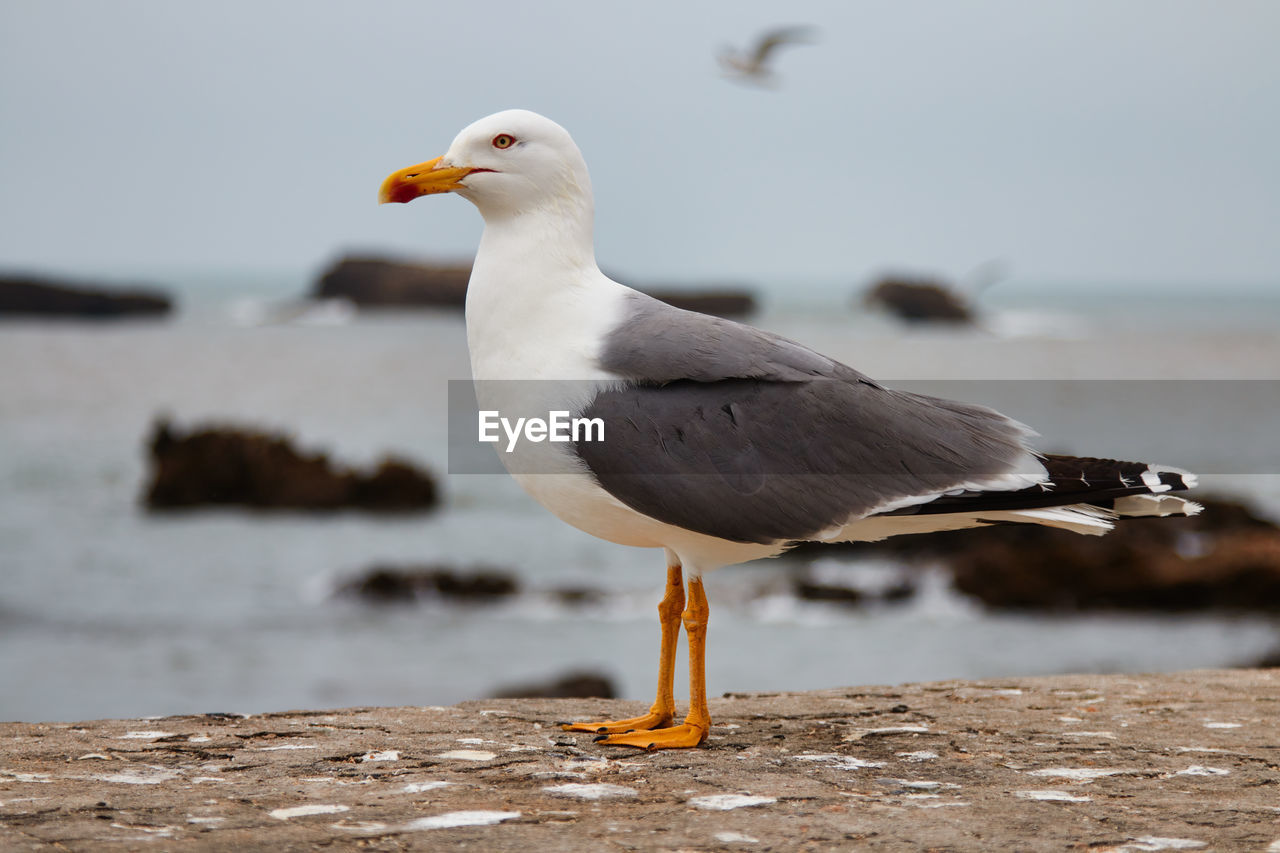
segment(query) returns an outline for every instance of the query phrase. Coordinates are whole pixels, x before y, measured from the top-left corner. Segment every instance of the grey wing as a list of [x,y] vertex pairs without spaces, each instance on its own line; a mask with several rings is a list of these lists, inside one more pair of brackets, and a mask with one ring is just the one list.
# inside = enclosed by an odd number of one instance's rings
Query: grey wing
[[604,441],[578,443],[575,449],[602,486],[632,508],[676,526],[736,541],[763,542],[804,539],[874,512],[1009,474],[1028,461],[1027,428],[989,409],[886,389],[854,370],[789,340],[741,324],[677,309],[637,295],[626,318],[607,338],[600,364],[625,381],[600,389],[581,414],[604,420]]
[[657,385],[628,383],[602,389],[581,414],[604,421],[603,441],[577,442],[575,449],[602,487],[633,509],[676,526],[734,541],[767,543],[810,539],[873,513],[1008,475],[1028,461],[1024,427],[990,410],[841,379],[780,382],[757,379],[726,379],[715,382],[680,381]]
[[625,318],[607,337],[599,357],[600,366],[617,376],[645,383],[660,383],[686,379],[705,382],[731,378],[752,378],[782,381],[798,381],[821,377],[839,377],[874,384],[869,378],[800,344],[744,324],[673,307],[639,292],[630,295]]

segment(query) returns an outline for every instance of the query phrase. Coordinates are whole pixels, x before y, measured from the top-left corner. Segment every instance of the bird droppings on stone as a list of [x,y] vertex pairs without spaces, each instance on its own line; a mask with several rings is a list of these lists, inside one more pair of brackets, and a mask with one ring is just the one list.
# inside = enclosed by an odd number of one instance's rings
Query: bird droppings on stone
[[348,811],[350,806],[338,804],[308,804],[301,806],[278,808],[268,812],[269,816],[278,820],[288,820],[299,817],[340,813]]
[[452,750],[437,754],[435,757],[442,759],[467,761],[478,762],[489,761],[496,758],[496,753],[482,750],[474,750],[465,749],[461,750]]
[[880,767],[884,766],[885,762],[865,760],[854,756],[835,753],[822,753],[818,754],[803,754],[794,756],[795,760],[804,761],[820,762],[841,770],[851,770]]
[[724,811],[771,804],[777,801],[774,797],[733,794],[717,794],[692,797],[686,802],[696,808],[706,810]]
[[843,736],[842,740],[846,742],[858,741],[868,737],[879,737],[906,734],[918,734],[929,733],[929,727],[925,725],[906,725],[897,726],[857,729]]
[[457,783],[441,780],[430,780],[432,781],[412,782],[405,784],[401,790],[402,793],[422,793],[450,786]]
[[1197,850],[1206,848],[1209,844],[1199,840],[1169,837],[1147,836],[1135,837],[1126,843],[1111,849],[1118,853],[1146,853],[1146,851],[1186,850]]
[[912,794],[907,795],[903,798],[907,805],[923,808],[927,808],[934,809],[939,808],[962,807],[970,807],[972,803],[954,800],[944,801],[940,799],[940,795],[930,794]]
[[1058,767],[1054,768],[1045,768],[1029,771],[1029,775],[1046,777],[1061,778],[1086,783],[1102,778],[1119,775],[1140,774],[1145,771],[1130,769],[1100,768],[1075,768]]
[[157,785],[178,778],[181,774],[175,770],[171,770],[161,767],[145,766],[147,767],[128,768],[112,774],[98,775],[92,778],[108,783],[138,785]]
[[344,820],[329,825],[332,829],[345,832],[351,832],[367,834],[379,834],[387,832],[389,828],[387,824],[376,821],[348,821]]
[[718,841],[726,844],[739,843],[752,844],[759,843],[760,839],[743,833],[730,831],[715,832],[713,837]]
[[490,826],[506,821],[520,818],[522,814],[517,811],[473,810],[451,812],[413,820],[403,825],[402,829],[408,831],[443,829],[461,827]]
[[1092,802],[1092,797],[1072,794],[1068,792],[1059,790],[1020,790],[1014,792],[1015,796],[1021,799],[1055,802]]
[[1178,771],[1173,775],[1184,776],[1224,776],[1230,774],[1230,770],[1199,765],[1192,765],[1182,770]]
[[544,791],[554,796],[565,797],[587,800],[595,800],[638,797],[638,793],[636,789],[609,783],[567,783],[560,785],[544,787]]

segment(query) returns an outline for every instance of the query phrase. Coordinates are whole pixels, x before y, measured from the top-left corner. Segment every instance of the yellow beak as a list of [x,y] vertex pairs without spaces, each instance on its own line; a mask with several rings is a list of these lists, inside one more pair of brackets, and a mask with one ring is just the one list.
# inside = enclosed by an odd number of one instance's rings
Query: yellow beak
[[379,203],[406,203],[420,196],[454,191],[462,186],[460,181],[476,170],[464,167],[443,167],[439,166],[442,156],[432,160],[402,169],[388,176],[381,186],[379,193]]

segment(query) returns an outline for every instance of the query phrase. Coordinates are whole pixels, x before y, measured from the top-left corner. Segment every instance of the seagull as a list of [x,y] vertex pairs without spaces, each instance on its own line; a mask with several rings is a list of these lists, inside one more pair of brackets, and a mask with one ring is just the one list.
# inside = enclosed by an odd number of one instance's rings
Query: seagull
[[[1200,506],[1170,493],[1195,486],[1195,476],[1179,469],[1143,463],[1038,454],[1030,445],[1031,429],[983,406],[898,391],[796,342],[740,323],[672,307],[606,277],[596,264],[593,241],[593,194],[585,160],[566,129],[533,111],[509,110],[480,119],[460,132],[443,156],[392,173],[380,187],[379,201],[404,203],[428,194],[456,193],[475,205],[485,222],[466,296],[467,341],[477,397],[485,409],[568,413],[603,424],[598,435],[576,434],[573,441],[541,441],[528,430],[518,451],[497,446],[506,469],[532,497],[565,522],[615,544],[664,549],[667,572],[665,592],[658,607],[661,633],[657,698],[648,712],[634,718],[564,724],[567,730],[596,733],[601,744],[653,749],[697,747],[712,726],[705,685],[705,648],[709,608],[702,577],[713,569],[780,554],[800,541],[875,541],[889,536],[1008,523],[1040,524],[1087,534],[1104,534],[1119,516],[1195,514]],[[690,709],[682,724],[674,724],[673,674],[680,626],[689,641]]]
[[759,85],[772,85],[775,81],[775,76],[767,64],[772,53],[782,46],[792,44],[814,44],[815,29],[803,26],[792,26],[772,29],[761,34],[750,52],[737,50],[728,46],[722,49],[718,59],[727,74],[737,79]]

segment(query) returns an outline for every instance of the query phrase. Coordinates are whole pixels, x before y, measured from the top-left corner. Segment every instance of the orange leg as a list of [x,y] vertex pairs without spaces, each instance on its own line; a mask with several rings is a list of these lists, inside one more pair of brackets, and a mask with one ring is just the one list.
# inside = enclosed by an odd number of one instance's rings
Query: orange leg
[[618,720],[562,724],[563,730],[606,734],[655,729],[671,725],[674,719],[675,710],[673,685],[675,662],[682,611],[686,605],[681,564],[668,551],[668,574],[665,594],[658,606],[661,628],[661,640],[657,695],[654,703],[648,713],[639,717]]
[[695,578],[689,582],[689,605],[681,617],[689,640],[690,709],[682,725],[642,732],[610,734],[596,738],[601,744],[630,746],[649,750],[696,747],[706,739],[711,723],[705,685],[705,643],[709,609],[701,578]]

